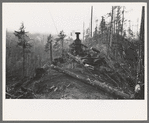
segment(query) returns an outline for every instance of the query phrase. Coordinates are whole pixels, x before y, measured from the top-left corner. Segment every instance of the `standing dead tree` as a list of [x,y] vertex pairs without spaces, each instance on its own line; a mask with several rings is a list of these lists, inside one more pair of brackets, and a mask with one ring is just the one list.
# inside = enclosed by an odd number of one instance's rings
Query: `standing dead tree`
[[113,5],[112,7],[111,20],[110,33],[110,47],[112,47],[112,41],[113,29],[112,31],[113,25]]
[[137,73],[137,81],[141,81],[141,83],[144,83],[144,28],[145,14],[145,9],[144,11],[145,7],[143,5],[142,10],[141,24],[140,27],[140,39],[139,54],[138,68]]

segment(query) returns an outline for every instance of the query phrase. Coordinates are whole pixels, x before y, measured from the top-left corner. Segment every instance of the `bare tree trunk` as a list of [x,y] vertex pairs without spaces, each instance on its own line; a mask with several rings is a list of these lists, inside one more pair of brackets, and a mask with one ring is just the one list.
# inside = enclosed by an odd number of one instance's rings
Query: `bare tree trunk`
[[84,27],[85,25],[83,21],[83,23],[83,43],[84,41]]
[[91,8],[91,38],[92,36],[92,24],[93,12],[93,5]]
[[115,17],[114,19],[114,35],[115,33]]
[[118,18],[119,14],[118,16],[119,12],[119,8],[118,6],[117,11],[116,24],[116,46],[115,50],[116,50],[115,54],[115,58],[117,58],[118,53],[118,49],[117,46],[118,48],[119,35],[119,16]]
[[110,34],[110,48],[112,45],[112,41],[113,29],[113,7],[112,5],[112,10],[111,21]]
[[17,52],[15,55],[15,70],[17,70]]
[[124,5],[123,8],[123,12],[122,16],[123,14],[122,19],[122,23],[121,34],[123,37],[123,29],[124,17]]
[[31,67],[29,63],[30,54],[27,54],[27,76],[31,75],[29,73]]
[[140,82],[144,83],[144,28],[145,14],[145,8],[143,5],[142,10],[141,24],[140,27],[140,39],[141,43],[139,47],[139,57],[138,64],[137,77],[137,81],[142,81]]
[[63,42],[64,40],[63,39],[61,40],[62,44],[62,58],[63,56]]
[[52,42],[50,42],[50,56],[51,64],[53,60],[52,51]]
[[[24,45],[26,44],[23,44],[23,79],[25,75],[25,49]],[[23,41],[23,43],[24,43],[24,42]]]

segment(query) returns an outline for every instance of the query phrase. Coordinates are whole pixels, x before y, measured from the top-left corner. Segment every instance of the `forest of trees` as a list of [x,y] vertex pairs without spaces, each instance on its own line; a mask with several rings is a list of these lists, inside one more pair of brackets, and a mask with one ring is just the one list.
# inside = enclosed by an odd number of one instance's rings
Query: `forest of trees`
[[[126,11],[124,6],[112,6],[111,11],[104,16],[101,17],[101,22],[99,22],[99,26],[96,26],[93,32],[93,36],[91,37],[90,29],[87,30],[84,39],[83,44],[89,47],[93,47],[97,49],[104,55],[112,60],[109,64],[118,64],[128,66],[124,70],[129,71],[129,75],[132,77],[135,82],[139,80],[144,82],[144,24],[144,8],[142,14],[142,18],[140,30],[137,34],[133,32],[132,27],[129,20],[128,20],[125,20],[125,13]],[[23,79],[29,79],[34,76],[36,68],[41,68],[46,62],[52,63],[53,59],[58,57],[62,57],[69,50],[69,46],[74,40],[70,37],[66,36],[64,31],[60,31],[58,35],[46,34],[31,34],[30,32],[26,32],[25,27],[25,23],[21,23],[19,30],[12,32],[6,30],[6,71],[7,81],[11,80],[15,81]],[[128,21],[130,25],[126,29],[125,26]],[[8,84],[10,83],[5,83]]]
[[56,36],[57,35],[52,36],[47,34],[32,34],[28,32],[25,32],[25,25],[22,23],[20,27],[19,31],[11,32],[6,31],[6,49],[7,47],[6,54],[6,70],[7,78],[11,77],[11,76],[15,78],[20,77],[17,79],[20,79],[22,77],[27,77],[29,78],[33,76],[34,74],[35,69],[43,66],[46,62],[50,62],[51,61],[50,56],[50,44],[52,41],[53,53],[53,57],[61,57],[62,53],[62,46],[63,48],[63,49],[67,50],[70,43],[72,43],[73,40],[70,38],[68,43],[68,39],[64,39],[64,45],[63,47],[61,43],[64,37],[63,36],[65,34],[61,34],[63,31],[60,32],[60,35]]
[[[138,63],[137,59],[139,55],[137,54],[140,52],[144,53],[143,49],[142,52],[139,47],[142,42],[140,41],[141,39],[140,35],[144,34],[144,32],[142,29],[142,27],[140,27],[140,32],[137,31],[133,32],[132,25],[130,24],[131,22],[130,20],[126,20],[125,17],[125,13],[126,11],[124,6],[112,6],[111,11],[112,12],[107,13],[105,17],[103,15],[101,18],[101,22],[99,23],[99,27],[96,26],[93,32],[93,36],[91,38],[91,33],[89,28],[87,29],[85,39],[85,43],[90,47],[95,47],[101,51],[105,54],[113,59],[118,60],[116,61],[128,63],[128,66],[134,67],[138,66],[137,63]],[[129,25],[126,24],[129,23]]]

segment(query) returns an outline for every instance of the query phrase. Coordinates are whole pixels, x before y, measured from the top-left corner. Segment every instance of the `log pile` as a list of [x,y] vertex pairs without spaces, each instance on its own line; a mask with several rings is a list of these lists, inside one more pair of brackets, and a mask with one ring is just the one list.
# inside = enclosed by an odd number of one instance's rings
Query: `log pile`
[[[135,76],[131,74],[131,71],[129,71],[128,67],[124,67],[124,65],[120,63],[117,61],[118,62],[113,62],[109,57],[105,56],[103,56],[106,62],[106,64],[104,65],[96,66],[89,64],[85,64],[83,60],[82,61],[82,57],[78,56],[73,56],[72,54],[68,53],[69,57],[76,61],[77,63],[82,65],[83,66],[87,69],[91,71],[89,72],[92,73],[98,76],[102,76],[103,80],[108,84],[111,84],[115,86],[113,87],[119,88],[119,89],[124,91],[130,95],[134,95],[135,91],[134,93],[135,83]],[[90,49],[92,50],[94,49],[94,51],[99,53],[101,52],[94,48],[92,48]]]
[[134,98],[134,95],[133,94],[131,95],[127,93],[126,93],[122,90],[121,90],[118,88],[112,87],[107,84],[96,80],[92,80],[88,77],[85,77],[78,74],[76,74],[68,70],[63,69],[57,66],[51,65],[51,69],[52,68],[56,70],[72,77],[82,81],[96,87],[100,87],[99,88],[106,91],[107,92],[108,92],[113,95],[118,97],[127,99]]

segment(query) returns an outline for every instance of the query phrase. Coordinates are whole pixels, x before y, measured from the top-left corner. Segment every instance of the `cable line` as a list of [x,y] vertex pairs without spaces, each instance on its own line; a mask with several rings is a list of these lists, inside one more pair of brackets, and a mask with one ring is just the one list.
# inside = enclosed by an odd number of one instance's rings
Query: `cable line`
[[58,35],[58,31],[56,25],[52,16],[51,12],[49,11],[51,17],[53,22],[56,29]]

